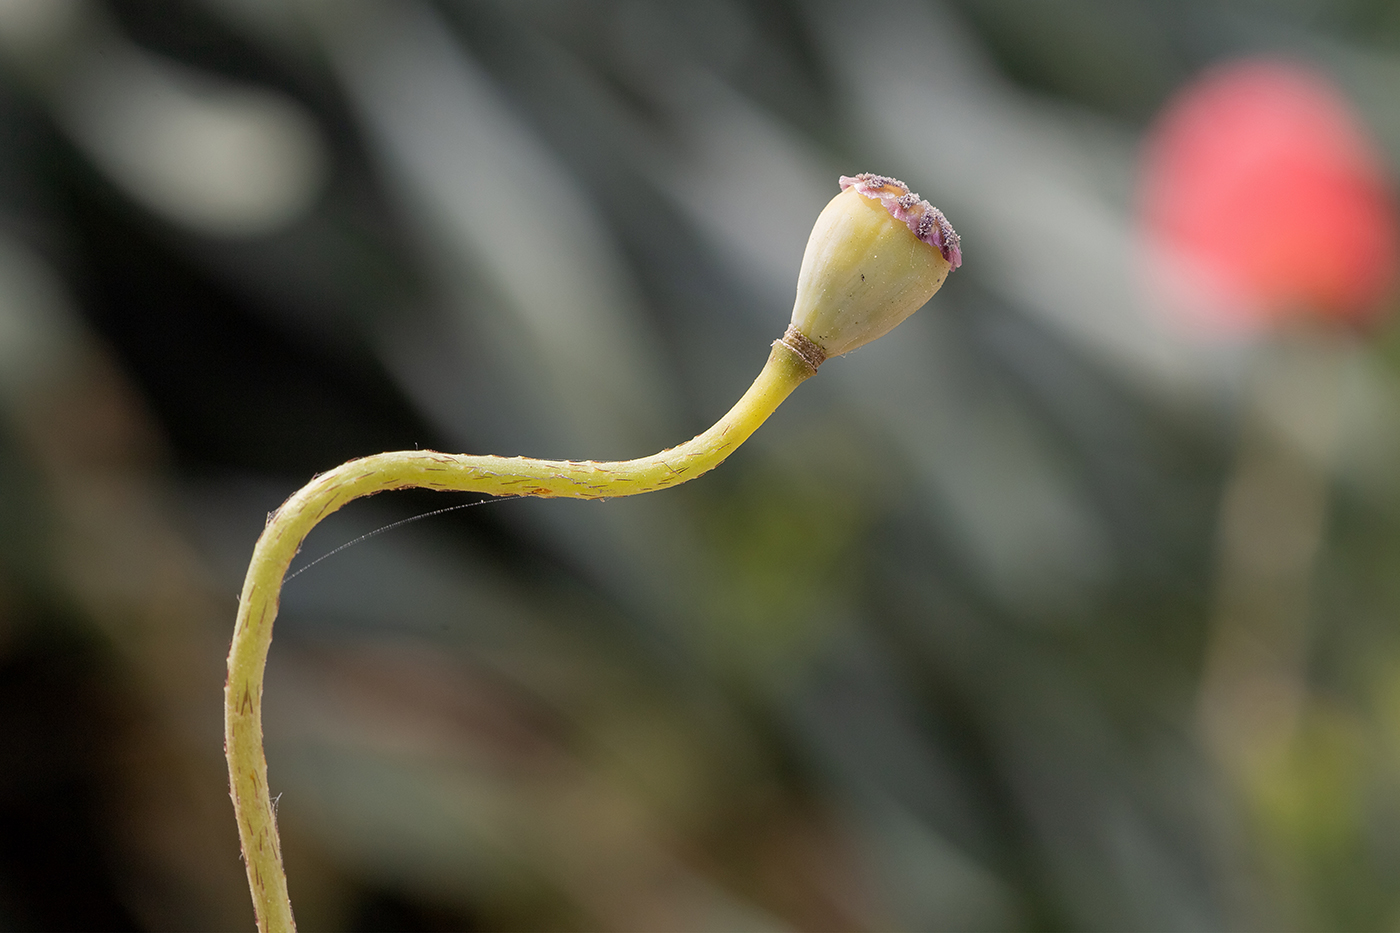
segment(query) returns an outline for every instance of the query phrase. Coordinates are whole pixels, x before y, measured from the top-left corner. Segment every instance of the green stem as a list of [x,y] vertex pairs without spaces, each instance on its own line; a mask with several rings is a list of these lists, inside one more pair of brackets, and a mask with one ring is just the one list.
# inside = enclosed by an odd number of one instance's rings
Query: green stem
[[260,932],[295,930],[268,783],[262,731],[261,702],[265,666],[285,573],[308,533],[321,519],[357,498],[389,490],[413,487],[502,495],[594,499],[635,495],[681,484],[715,467],[743,443],[815,368],[788,345],[777,340],[762,372],[738,403],[710,429],[686,443],[654,455],[630,461],[600,462],[557,461],[405,451],[379,454],[354,460],[313,479],[274,512],[256,545],[243,588],[229,658],[225,697],[225,747],[242,849]]

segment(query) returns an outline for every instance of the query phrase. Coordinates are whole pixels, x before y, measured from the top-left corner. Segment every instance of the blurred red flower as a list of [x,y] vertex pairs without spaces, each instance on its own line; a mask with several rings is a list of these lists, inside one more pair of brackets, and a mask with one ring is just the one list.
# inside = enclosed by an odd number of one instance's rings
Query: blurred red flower
[[1199,323],[1223,330],[1253,330],[1287,318],[1309,315],[1356,323],[1374,318],[1393,289],[1400,264],[1395,205],[1381,160],[1352,109],[1326,78],[1303,66],[1272,60],[1250,60],[1218,67],[1181,91],[1166,108],[1147,137],[1141,176],[1141,219],[1174,304]]

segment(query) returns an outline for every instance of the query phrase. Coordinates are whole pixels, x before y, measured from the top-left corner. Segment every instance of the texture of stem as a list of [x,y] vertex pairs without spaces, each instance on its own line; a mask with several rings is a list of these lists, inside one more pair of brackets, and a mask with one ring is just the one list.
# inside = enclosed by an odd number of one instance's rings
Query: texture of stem
[[783,342],[775,342],[766,367],[738,403],[712,427],[683,445],[629,462],[561,461],[405,451],[379,454],[354,460],[313,479],[274,512],[256,545],[241,594],[239,612],[230,651],[225,696],[225,749],[229,767],[231,790],[258,926],[262,932],[295,930],[283,867],[263,748],[261,701],[265,666],[284,577],[308,532],[322,519],[354,499],[384,491],[411,487],[501,495],[595,499],[635,495],[681,484],[715,467],[743,443],[799,384],[815,372],[815,367]]

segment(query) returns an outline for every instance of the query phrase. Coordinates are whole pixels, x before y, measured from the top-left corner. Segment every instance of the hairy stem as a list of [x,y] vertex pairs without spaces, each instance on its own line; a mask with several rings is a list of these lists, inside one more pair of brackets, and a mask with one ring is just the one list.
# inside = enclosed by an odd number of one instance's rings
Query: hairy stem
[[244,584],[230,652],[225,693],[225,745],[233,801],[259,930],[265,933],[295,930],[280,850],[280,843],[268,785],[262,733],[261,702],[265,666],[285,573],[306,536],[320,520],[356,498],[394,489],[415,487],[508,496],[531,496],[594,499],[635,495],[681,484],[715,467],[748,438],[801,382],[815,373],[815,366],[781,340],[774,343],[767,365],[739,402],[710,429],[682,445],[648,457],[617,462],[559,461],[407,451],[384,453],[354,460],[313,479],[274,512],[256,545]]

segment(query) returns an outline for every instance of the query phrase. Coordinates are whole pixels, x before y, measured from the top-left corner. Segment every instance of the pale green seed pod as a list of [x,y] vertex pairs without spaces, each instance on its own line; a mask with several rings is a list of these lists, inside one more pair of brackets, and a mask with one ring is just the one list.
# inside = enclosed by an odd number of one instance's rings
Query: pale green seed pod
[[959,238],[942,213],[894,178],[864,174],[840,179],[843,190],[825,208],[816,221],[803,258],[791,324],[784,339],[815,367],[828,357],[842,355],[885,334],[928,301],[961,261]]

